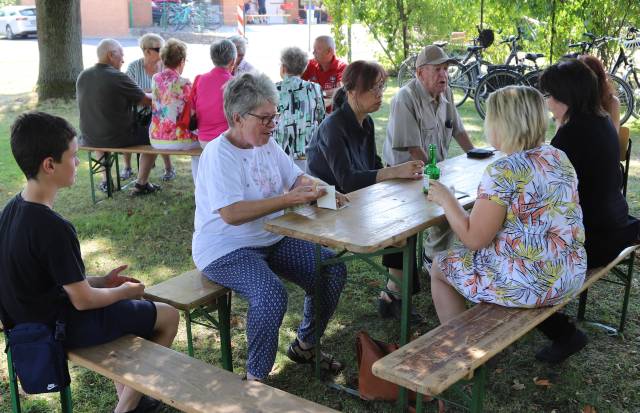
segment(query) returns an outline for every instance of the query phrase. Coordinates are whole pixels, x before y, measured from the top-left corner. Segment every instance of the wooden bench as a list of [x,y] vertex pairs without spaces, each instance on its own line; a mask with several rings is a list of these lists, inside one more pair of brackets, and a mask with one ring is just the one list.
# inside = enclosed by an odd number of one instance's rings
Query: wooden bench
[[[472,397],[468,401],[472,412],[482,412],[486,374],[484,365],[487,361],[533,329],[550,316],[562,308],[570,301],[572,297],[557,306],[531,309],[508,308],[486,303],[477,304],[463,313],[374,363],[372,367],[373,373],[379,377],[424,395],[437,396],[454,384],[466,378],[473,380]],[[624,249],[616,259],[604,267],[589,271],[581,290],[585,291],[594,283],[620,264],[628,264],[628,272],[632,271],[635,252],[640,246],[636,245]],[[415,411],[420,412],[422,408],[422,398],[419,397]],[[626,314],[626,302],[622,314]],[[630,288],[631,279],[627,281]]]
[[188,413],[200,413],[271,412],[275,413],[298,412],[336,412],[334,410],[258,382],[245,381],[237,375],[138,337],[126,336],[107,344],[73,351],[69,353],[69,360],[75,364],[84,367],[157,399],[172,407]]
[[[94,204],[97,203],[95,190],[94,175],[100,174],[106,171],[107,183],[107,198],[112,198],[114,190],[118,191],[122,189],[119,172],[118,154],[130,153],[131,154],[146,154],[184,156],[200,156],[202,152],[202,148],[197,148],[189,150],[175,150],[157,149],[149,145],[139,145],[120,148],[110,148],[86,146],[82,145],[78,149],[88,152],[89,167],[91,190],[92,199]],[[101,158],[95,158],[92,154],[97,151],[105,153]],[[112,175],[112,169],[115,164],[116,183],[114,186]]]
[[[141,338],[129,335],[105,344],[68,352],[68,359],[75,364],[95,372],[157,399],[170,406],[188,413],[249,413],[262,412],[266,413],[303,412],[312,413],[337,412],[334,410],[261,383],[244,381],[239,376]],[[11,365],[9,371],[13,413],[21,413],[17,391],[17,382]],[[70,388],[68,385],[61,393],[62,413],[69,413],[73,411]],[[14,405],[14,390],[16,403]]]
[[[197,270],[192,270],[152,286],[145,289],[144,297],[149,300],[166,303],[184,312],[187,336],[188,354],[193,357],[194,353],[191,327],[192,323],[218,329],[221,341],[221,359],[223,367],[232,372],[232,364],[230,326],[231,290],[230,290],[207,279]],[[217,309],[218,315],[217,321],[212,315]]]

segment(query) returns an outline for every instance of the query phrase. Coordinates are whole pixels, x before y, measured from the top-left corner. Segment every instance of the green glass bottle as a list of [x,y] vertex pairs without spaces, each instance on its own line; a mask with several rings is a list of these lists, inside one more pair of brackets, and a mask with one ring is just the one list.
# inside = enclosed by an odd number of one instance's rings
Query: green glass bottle
[[427,175],[431,178],[429,179],[438,180],[440,176],[440,170],[436,164],[436,148],[434,144],[429,144],[429,164],[425,167],[425,171]]
[[423,176],[423,193],[427,194],[429,189],[429,179],[438,180],[440,176],[440,169],[437,167],[436,162],[435,145],[430,143],[429,148],[429,158],[430,162],[424,167]]

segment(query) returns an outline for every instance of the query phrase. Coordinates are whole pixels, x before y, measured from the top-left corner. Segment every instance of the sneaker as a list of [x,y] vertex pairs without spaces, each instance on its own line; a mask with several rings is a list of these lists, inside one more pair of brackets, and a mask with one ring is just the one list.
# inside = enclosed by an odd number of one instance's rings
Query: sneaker
[[102,181],[98,186],[98,188],[101,192],[108,193],[108,185],[107,181]]
[[176,173],[175,169],[171,169],[167,170],[165,168],[164,175],[160,178],[165,182],[173,180],[176,178]]
[[569,339],[560,341],[553,341],[550,345],[546,346],[535,354],[535,358],[540,361],[556,364],[562,362],[572,355],[578,352],[588,344],[588,337],[580,330],[577,328],[575,332]]
[[133,175],[132,169],[130,168],[123,168],[120,173],[120,177],[121,179],[126,180],[130,179]]
[[[402,312],[401,305],[402,301],[398,298],[397,298],[392,294],[386,294],[391,298],[390,302],[385,300],[381,298],[378,298],[378,311],[379,315],[383,318],[390,318],[392,317],[400,321]],[[418,313],[413,304],[412,303],[410,310],[410,325],[417,325],[423,323],[423,317]]]

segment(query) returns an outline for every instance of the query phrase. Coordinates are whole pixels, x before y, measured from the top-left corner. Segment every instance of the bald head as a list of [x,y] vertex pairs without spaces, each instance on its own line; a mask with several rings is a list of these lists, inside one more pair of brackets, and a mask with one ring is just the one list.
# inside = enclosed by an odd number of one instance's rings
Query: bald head
[[119,70],[124,62],[123,57],[123,50],[121,44],[117,40],[108,38],[100,41],[97,47],[97,52],[98,62],[104,64],[108,64]]

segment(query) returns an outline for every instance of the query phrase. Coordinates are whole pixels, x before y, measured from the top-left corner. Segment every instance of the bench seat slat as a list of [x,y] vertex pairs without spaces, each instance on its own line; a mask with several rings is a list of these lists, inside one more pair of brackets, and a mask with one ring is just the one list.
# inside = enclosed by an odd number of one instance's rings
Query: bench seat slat
[[[508,308],[486,303],[480,303],[454,318],[374,363],[372,367],[373,373],[377,376],[417,392],[434,396],[439,394],[461,379],[467,377],[488,360],[533,329],[540,323],[566,305],[573,297],[569,297],[564,302],[553,307],[545,307],[532,309]],[[605,267],[590,270],[581,289],[582,292],[605,275],[617,264],[631,254],[639,246],[632,246],[621,252],[617,258]]]
[[200,147],[188,150],[162,149],[157,149],[150,145],[137,145],[135,146],[131,146],[119,148],[110,148],[86,146],[80,146],[79,150],[90,151],[112,152],[121,153],[144,153],[149,154],[172,155],[201,156],[202,150]]
[[171,305],[180,310],[190,310],[197,307],[202,304],[206,304],[210,303],[217,298],[226,294],[229,290],[222,286],[210,281],[197,270],[192,270],[145,289],[144,297],[149,300],[163,302]]
[[141,338],[132,336],[126,336],[109,343],[98,346],[70,351],[67,357],[75,364],[89,369],[160,400],[166,404],[188,413],[251,413],[336,412],[334,410],[260,383],[244,381],[239,376]]

